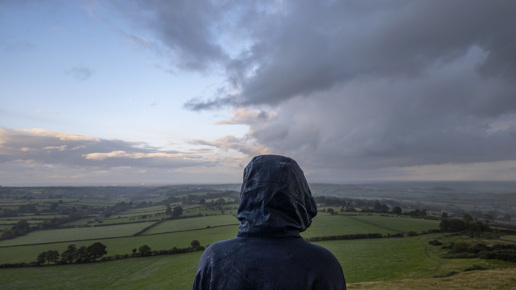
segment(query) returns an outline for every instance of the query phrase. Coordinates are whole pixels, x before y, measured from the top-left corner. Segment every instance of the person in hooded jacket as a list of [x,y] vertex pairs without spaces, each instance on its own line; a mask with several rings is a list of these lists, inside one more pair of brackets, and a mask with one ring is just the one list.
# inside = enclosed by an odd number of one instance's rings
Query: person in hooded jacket
[[274,155],[262,155],[254,158],[245,168],[243,182],[240,195],[240,203],[237,216],[240,221],[239,230],[236,238],[217,242],[207,248],[200,259],[194,283],[193,289],[346,289],[345,280],[340,264],[332,253],[324,248],[307,242],[300,236],[310,225],[317,212],[316,204],[312,196],[303,172],[292,158]]

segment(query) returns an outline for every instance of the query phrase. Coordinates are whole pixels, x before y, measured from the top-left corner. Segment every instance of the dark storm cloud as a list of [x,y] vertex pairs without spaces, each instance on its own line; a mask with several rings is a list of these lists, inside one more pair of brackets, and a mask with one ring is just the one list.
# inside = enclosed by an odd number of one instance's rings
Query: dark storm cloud
[[[426,70],[465,55],[470,48],[476,46],[483,50],[487,56],[477,67],[485,77],[510,77],[516,74],[516,58],[512,56],[516,43],[511,28],[516,26],[516,19],[512,16],[516,9],[516,3],[509,1],[384,1],[380,2],[334,1],[319,2],[305,1],[286,1],[285,7],[279,12],[262,15],[263,20],[255,23],[243,23],[254,41],[250,49],[227,65],[228,80],[243,92],[235,96],[214,99],[195,105],[191,102],[188,107],[199,110],[219,104],[237,103],[242,105],[265,104],[276,105],[282,101],[297,96],[304,96],[329,89],[337,84],[364,77],[383,78],[412,78],[422,76]],[[251,71],[252,77],[246,76]]]
[[150,32],[152,36],[158,39],[161,44],[169,50],[173,63],[181,68],[191,70],[203,70],[217,63],[223,62],[227,59],[227,55],[215,38],[214,33],[217,28],[217,22],[221,21],[224,5],[215,5],[210,1],[185,0],[173,1],[164,1],[152,0],[150,1],[113,1],[117,11],[129,19],[138,28],[146,28],[142,33]]
[[[178,11],[186,12],[199,7],[199,2],[193,1],[188,8],[181,2],[170,4],[138,2],[152,17],[146,18],[148,26],[173,52],[184,53],[191,66],[201,70],[214,63],[224,68],[227,81],[214,96],[193,99],[185,104],[186,108],[199,111],[225,107],[268,109],[276,113],[275,117],[259,122],[249,121],[250,131],[247,138],[277,154],[284,154],[302,160],[312,168],[360,168],[365,169],[442,164],[460,164],[516,160],[516,40],[514,36],[516,1],[457,0],[453,1],[400,1],[270,1],[264,2],[238,1],[205,2],[205,10],[193,12],[183,26]],[[218,34],[239,36],[241,40],[234,48],[223,44]],[[238,123],[229,119],[225,124]]]
[[[307,102],[301,98],[293,99],[279,106],[280,112],[274,121],[262,124],[256,123],[251,126],[252,136],[274,152],[278,152],[307,161],[312,165],[322,168],[371,168],[453,163],[486,162],[508,160],[516,160],[516,151],[513,147],[516,143],[516,115],[508,114],[498,118],[483,118],[470,113],[462,98],[448,95],[429,103],[428,95],[435,96],[441,88],[435,88],[434,81],[442,84],[440,80],[433,80],[407,86],[398,86],[389,82],[377,83],[368,82],[369,87],[364,88],[362,83],[349,83],[346,88],[338,87],[327,93],[318,95],[318,102]],[[462,82],[454,83],[451,79],[448,90],[459,94],[474,95],[476,90],[482,90],[481,85],[463,86]],[[350,94],[349,98],[340,98],[342,93]],[[470,79],[473,83],[479,79]]]

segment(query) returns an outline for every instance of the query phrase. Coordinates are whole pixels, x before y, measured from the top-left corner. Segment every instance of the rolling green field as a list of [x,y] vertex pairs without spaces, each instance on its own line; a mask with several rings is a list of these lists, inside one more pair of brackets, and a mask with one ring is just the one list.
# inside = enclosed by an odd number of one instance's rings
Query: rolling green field
[[237,225],[240,223],[236,217],[229,215],[220,215],[218,216],[209,216],[175,220],[171,220],[163,222],[145,232],[144,235],[148,235],[155,234],[172,232],[189,230],[198,229],[204,229],[210,227],[215,227],[225,225]]
[[154,223],[150,222],[145,222],[143,223],[135,223],[119,225],[95,227],[61,229],[39,231],[35,231],[23,236],[10,240],[6,240],[0,241],[0,247],[18,245],[25,245],[71,241],[86,240],[119,237],[130,236],[150,225]]
[[[133,249],[145,244],[149,245],[153,250],[167,250],[175,247],[180,248],[189,247],[191,240],[199,240],[202,245],[206,246],[216,241],[235,237],[238,230],[238,220],[232,215],[218,215],[165,221],[151,228],[140,236],[133,237],[132,235],[153,223],[151,222],[95,227],[62,229],[33,232],[15,239],[0,241],[0,263],[30,262],[35,260],[37,254],[44,250],[57,250],[61,252],[70,244],[74,243],[78,246],[87,245],[97,241],[106,245],[109,255],[119,255],[130,254]],[[372,215],[368,216],[333,216],[321,214],[314,219],[311,229],[301,234],[305,238],[369,233],[392,234],[413,230],[419,232],[438,228],[438,221],[404,217]]]
[[[183,254],[125,259],[98,263],[9,269],[0,269],[0,279],[6,289],[32,289],[37,288],[50,289],[89,289],[93,288],[114,289],[156,289],[160,288],[183,289],[190,289],[201,252]],[[478,265],[488,268],[502,269],[513,266],[509,263],[492,260],[468,259],[445,259],[440,257],[438,248],[432,248],[428,246],[427,241],[436,237],[435,234],[423,237],[375,239],[369,240],[334,241],[316,243],[332,251],[342,265],[347,283],[359,283],[369,281],[394,281],[402,279],[429,279],[435,276],[444,276],[452,271],[461,272],[474,265]]]
[[197,262],[201,256],[202,252],[166,256],[158,256],[142,258],[126,259],[106,262],[86,264],[14,269],[0,269],[0,278],[3,289],[191,289],[197,266]]
[[[133,250],[147,244],[153,251],[189,248],[194,239],[205,247],[217,241],[233,238],[237,235],[239,220],[235,217],[237,207],[234,192],[224,196],[204,188],[178,187],[162,187],[145,197],[136,195],[148,189],[142,188],[133,188],[135,201],[121,194],[109,200],[106,188],[100,188],[98,195],[86,190],[76,199],[63,188],[63,198],[0,199],[0,208],[16,210],[20,206],[35,204],[40,212],[32,214],[20,211],[18,216],[5,216],[0,219],[0,230],[5,231],[24,218],[34,230],[28,234],[0,241],[0,263],[32,263],[40,253],[51,250],[62,252],[71,244],[81,247],[97,242],[104,244],[111,260],[93,263],[14,268],[0,268],[1,289],[7,289],[190,289],[192,284],[198,262],[202,252],[144,257],[132,257]],[[427,233],[439,229],[440,221],[401,215],[359,212],[342,212],[343,207],[328,203],[319,207],[319,213],[308,230],[302,234],[302,238],[310,238],[379,233],[383,238],[353,240],[333,240],[313,242],[330,250],[339,260],[350,288],[393,289],[397,281],[407,289],[418,288],[422,285],[433,285],[437,288],[448,288],[440,285],[458,285],[467,278],[487,281],[482,272],[494,271],[501,275],[516,274],[516,264],[499,260],[467,259],[448,259],[444,257],[448,250],[428,244],[437,239],[445,244],[460,241],[490,244],[505,243],[516,244],[516,236],[507,234],[491,240],[439,233]],[[48,230],[35,230],[42,220],[67,217],[60,210],[73,208],[77,211],[85,210],[86,214]],[[379,191],[374,187],[358,187],[350,186],[344,188],[357,196],[369,197],[386,194],[392,191]],[[516,280],[502,277],[499,284],[492,278],[493,285],[509,285],[516,289]],[[168,204],[172,209],[182,206],[182,216],[165,215]],[[321,184],[316,190],[330,191],[340,188]],[[59,209],[50,212],[50,206],[57,204]],[[451,284],[441,284],[435,281],[446,281]],[[332,215],[328,212],[331,207],[336,214]],[[396,234],[404,234],[396,238],[390,237]],[[472,269],[487,269],[482,271],[469,271]],[[114,191],[123,192],[118,187]],[[160,202],[166,199],[172,202]]]
[[108,256],[131,254],[132,249],[145,245],[150,246],[152,250],[167,250],[175,247],[180,248],[189,247],[192,240],[198,240],[204,246],[211,244],[217,241],[235,237],[238,230],[238,226],[227,226],[200,230],[154,235],[145,235],[133,237],[103,239],[83,241],[79,241],[38,245],[16,246],[12,247],[0,247],[0,263],[10,263],[29,262],[34,261],[39,253],[48,250],[57,250],[60,252],[64,251],[69,244],[76,244],[78,247],[83,246],[87,246],[95,242],[100,242],[107,246]]
[[302,234],[304,238],[354,234],[379,233],[383,235],[388,234],[393,234],[411,231],[421,232],[439,228],[439,222],[434,220],[417,219],[408,217],[384,216],[378,215],[368,215],[362,216],[358,215],[344,216],[339,215],[335,216],[320,214],[314,218],[311,228]]

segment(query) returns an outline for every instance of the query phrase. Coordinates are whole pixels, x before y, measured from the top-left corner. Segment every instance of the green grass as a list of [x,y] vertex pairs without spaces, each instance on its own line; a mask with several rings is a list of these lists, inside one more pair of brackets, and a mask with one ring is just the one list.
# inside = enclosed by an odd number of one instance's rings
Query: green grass
[[[175,247],[181,248],[188,247],[193,239],[198,240],[205,246],[219,240],[235,237],[238,230],[238,221],[235,217],[227,215],[221,216],[219,215],[166,221],[150,229],[141,236],[124,238],[104,239],[131,235],[153,223],[139,223],[110,226],[64,229],[32,232],[28,235],[11,240],[0,241],[0,256],[4,263],[23,262],[32,262],[41,251],[50,250],[57,250],[61,252],[72,242],[59,243],[65,241],[72,241],[79,246],[92,244],[95,241],[77,241],[87,239],[94,239],[103,243],[108,246],[109,255],[124,254],[131,253],[132,249],[146,244],[155,250],[163,250]],[[301,234],[304,238],[351,234],[376,233],[386,234],[411,230],[419,232],[438,226],[436,221],[425,220],[387,216],[340,216],[320,215],[314,219],[312,229]],[[40,243],[54,243],[38,247],[34,250],[30,247],[16,247],[2,248],[2,246],[9,246]],[[234,226],[207,228],[207,226],[212,226],[235,224]],[[202,229],[204,230],[188,231],[192,229]],[[168,233],[176,231],[184,231],[186,232]]]
[[376,215],[368,216],[358,216],[352,217],[355,221],[359,221],[365,223],[372,224],[389,231],[402,232],[415,231],[419,233],[425,231],[439,229],[439,225],[440,221],[434,220],[429,220],[416,218],[406,217],[388,216]]
[[0,269],[0,277],[3,289],[191,289],[195,275],[197,265],[202,252],[194,252],[185,254],[126,259],[99,263],[28,268],[6,269]]
[[438,229],[439,221],[427,220],[404,217],[386,216],[375,215],[367,216],[360,216],[356,215],[350,216],[335,215],[337,216],[325,215],[319,215],[314,218],[311,228],[302,234],[304,238],[354,234],[379,233],[384,235],[412,231],[418,232],[427,231],[431,229]]
[[79,240],[90,239],[99,239],[112,237],[129,236],[134,234],[152,224],[152,222],[144,222],[142,223],[136,223],[120,225],[96,227],[75,228],[65,229],[59,229],[36,231],[32,232],[27,235],[15,238],[16,239],[0,241],[0,247],[6,246],[31,244],[48,243]]
[[[8,269],[0,269],[0,279],[4,288],[9,289],[33,289],[37,288],[66,289],[89,289],[93,288],[110,289],[152,289],[156,288],[183,289],[190,289],[201,253],[197,252],[186,254],[125,259],[99,263],[43,267]],[[445,259],[441,257],[443,250],[439,247],[431,246],[426,243],[430,240],[435,239],[439,235],[426,235],[421,237],[318,242],[317,244],[329,249],[337,258],[341,264],[347,283],[357,283],[369,281],[398,281],[404,279],[427,279],[437,276],[443,276],[451,272],[461,272],[470,267],[477,265],[490,269],[499,269],[507,267],[514,267],[514,264],[493,260],[467,259]],[[215,229],[210,229],[203,233],[203,237],[207,237]],[[157,235],[167,241],[172,235]],[[137,237],[137,241],[143,242],[146,237]],[[225,234],[231,237],[235,234],[229,232]]]
[[501,239],[509,241],[516,242],[516,235],[505,235],[507,236],[502,236]]
[[[237,214],[238,204],[234,203],[230,203],[232,204],[227,204],[220,206],[222,210],[217,209],[218,206],[208,208],[201,205],[192,205],[184,207],[183,216],[194,216],[199,214],[206,215],[221,215],[223,210],[225,215],[235,215]],[[224,209],[226,208],[231,208],[229,209]]]
[[348,283],[347,286],[348,289],[398,289],[514,289],[516,284],[516,268],[498,269],[474,271],[469,271],[455,274],[451,276],[443,278],[406,279],[402,280],[353,283]]
[[192,229],[200,229],[222,225],[239,224],[238,218],[228,215],[222,215],[220,216],[213,216],[182,219],[166,221],[152,228],[144,233],[144,235],[177,231],[182,231]]
[[[32,262],[40,252],[52,250],[64,251],[69,244],[73,243],[79,246],[87,246],[97,241],[107,245],[108,256],[131,254],[134,249],[146,244],[153,250],[163,250],[189,247],[192,240],[197,240],[204,246],[223,240],[235,237],[238,230],[238,220],[232,215],[218,215],[165,221],[152,228],[140,236],[129,236],[153,223],[139,223],[112,226],[39,231],[12,240],[0,241],[0,263]],[[445,259],[441,257],[445,251],[440,247],[432,246],[427,243],[437,237],[444,242],[468,237],[445,236],[439,233],[408,238],[391,238],[316,242],[334,253],[341,264],[348,283],[359,283],[369,281],[395,281],[403,279],[427,279],[436,276],[445,276],[453,272],[461,272],[475,265],[490,269],[504,267],[514,267],[514,264],[495,260],[465,259]],[[128,259],[83,265],[72,265],[11,269],[0,269],[0,279],[7,289],[50,288],[55,285],[65,288],[108,288],[123,289],[158,288],[186,289],[191,287],[200,253]],[[339,215],[333,216],[326,213],[321,213],[314,219],[312,229],[302,234],[304,238],[367,233],[393,234],[403,232],[414,231],[419,233],[438,228],[439,221],[392,216],[372,215]],[[125,213],[127,217],[118,219],[118,215],[106,222],[114,222],[147,212],[142,209]],[[22,246],[23,243],[48,242],[52,244]],[[190,215],[196,212],[207,213],[196,207],[190,207]],[[503,240],[508,243],[516,240],[513,236],[504,236]],[[82,240],[75,242],[58,242],[66,240]],[[15,245],[11,247],[1,246]]]
[[415,239],[405,238],[399,239],[377,239],[359,240],[318,242],[317,244],[329,249],[337,258],[341,264],[347,281],[352,282],[401,279],[416,273],[432,270],[436,265],[432,260],[425,255],[424,246]]
[[162,205],[158,205],[158,206],[145,207],[141,208],[131,209],[122,213],[125,215],[136,215],[134,216],[148,214],[160,213],[164,213],[166,210],[166,206]]
[[4,231],[5,230],[10,229],[12,228],[12,224],[1,224],[0,227],[0,231]]
[[95,199],[80,199],[82,200],[72,202],[69,204],[77,205],[96,206],[113,206],[120,201],[115,200]]
[[315,243],[329,249],[338,259],[343,269],[347,282],[354,283],[368,281],[389,281],[405,279],[416,279],[448,276],[452,272],[462,272],[476,265],[488,269],[508,267],[515,267],[514,263],[496,260],[468,259],[446,259],[442,257],[445,251],[440,246],[432,246],[427,243],[441,234],[434,234],[408,238],[393,238],[319,242]]
[[57,217],[57,218],[61,217],[65,217],[67,215],[61,215],[57,214],[53,215],[54,214],[40,215],[29,214],[25,214],[21,216],[9,217],[4,217],[0,218],[0,222],[8,221],[12,221],[16,222],[20,220],[28,220],[26,221],[35,220],[40,221]]
[[84,241],[56,243],[39,245],[6,247],[0,248],[0,263],[11,263],[30,262],[34,261],[39,253],[49,250],[57,250],[61,253],[66,249],[69,244],[76,244],[78,247],[83,246],[87,246],[95,242],[100,242],[107,246],[108,256],[122,255],[132,253],[132,249],[137,248],[145,244],[151,247],[152,250],[167,250],[175,247],[180,248],[190,247],[191,240],[198,240],[204,246],[206,246],[220,240],[229,239],[235,237],[238,230],[238,226],[226,226],[221,227],[192,231],[165,234],[147,235],[123,238],[103,239]]

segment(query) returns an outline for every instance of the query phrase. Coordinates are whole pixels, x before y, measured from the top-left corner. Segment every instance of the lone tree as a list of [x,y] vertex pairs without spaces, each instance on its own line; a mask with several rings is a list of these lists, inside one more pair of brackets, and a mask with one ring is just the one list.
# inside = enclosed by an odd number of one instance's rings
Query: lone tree
[[194,249],[198,249],[201,245],[199,241],[197,240],[192,240],[191,245],[192,248]]
[[102,257],[103,255],[107,254],[106,247],[106,246],[99,242],[96,242],[94,243],[86,248],[86,249],[88,253],[93,259],[94,261],[98,258]]
[[141,256],[149,256],[151,253],[151,249],[148,245],[144,245],[140,247],[139,246],[139,251]]
[[174,208],[172,213],[172,217],[176,218],[181,216],[183,212],[183,208],[181,206],[177,206],[175,207]]

